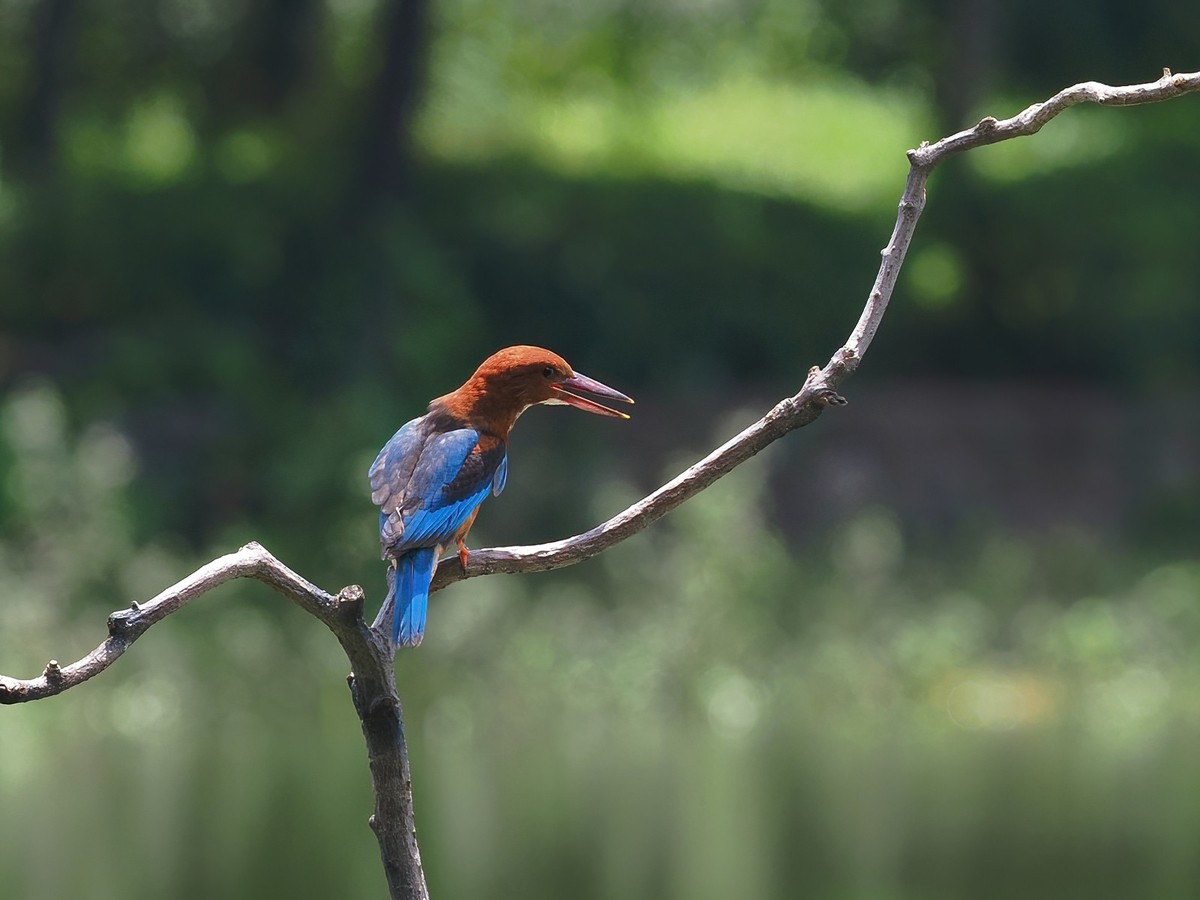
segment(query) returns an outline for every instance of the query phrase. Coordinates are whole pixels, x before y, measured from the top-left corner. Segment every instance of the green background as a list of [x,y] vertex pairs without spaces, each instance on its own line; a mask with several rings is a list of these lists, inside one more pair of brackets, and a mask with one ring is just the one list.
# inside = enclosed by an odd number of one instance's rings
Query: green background
[[[359,582],[378,603],[384,579],[364,470],[391,432],[504,344],[541,343],[640,401],[627,424],[553,408],[529,413],[513,436],[510,487],[481,513],[472,545],[532,543],[578,532],[623,508],[796,389],[808,367],[831,356],[856,321],[892,224],[911,146],[1037,101],[1076,81],[1139,82],[1198,66],[1200,10],[1186,4],[1094,2],[724,0],[631,2],[284,0],[14,0],[0,4],[0,672],[26,677],[92,649],[111,610],[152,596],[205,561],[254,538],[327,590]],[[1195,897],[1200,890],[1200,397],[1200,98],[1148,108],[1070,110],[1035,137],[977,151],[940,169],[891,310],[842,408],[781,442],[658,524],[597,559],[560,573],[472,580],[435,597],[425,644],[396,662],[411,744],[420,844],[434,897],[722,898]],[[334,638],[259,584],[232,584],[165,621],[101,678],[54,700],[0,710],[0,897],[10,898],[377,897],[383,893],[364,752]]]

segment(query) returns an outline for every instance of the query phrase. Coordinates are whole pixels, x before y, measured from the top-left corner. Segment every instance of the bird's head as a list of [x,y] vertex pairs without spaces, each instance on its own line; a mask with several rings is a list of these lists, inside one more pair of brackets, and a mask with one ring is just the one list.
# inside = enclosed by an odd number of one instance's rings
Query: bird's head
[[538,404],[569,405],[588,412],[627,419],[629,416],[582,395],[586,393],[600,398],[632,404],[632,398],[595,380],[574,371],[564,359],[551,351],[531,346],[514,346],[498,351],[483,362],[463,389],[471,388],[488,405],[494,403],[511,410],[514,418],[530,406]]

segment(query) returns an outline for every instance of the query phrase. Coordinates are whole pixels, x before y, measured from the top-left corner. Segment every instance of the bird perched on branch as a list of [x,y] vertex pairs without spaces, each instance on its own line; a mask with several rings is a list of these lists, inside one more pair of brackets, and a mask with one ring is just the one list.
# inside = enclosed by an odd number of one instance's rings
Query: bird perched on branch
[[388,599],[393,600],[392,623],[395,644],[414,647],[422,641],[430,583],[439,557],[452,542],[457,544],[459,557],[465,569],[469,553],[464,541],[487,494],[499,495],[507,482],[507,439],[516,420],[530,406],[540,404],[569,405],[588,412],[624,418],[629,417],[576,392],[633,404],[632,398],[574,371],[562,357],[539,347],[515,346],[498,351],[483,362],[467,382],[454,391],[432,401],[426,414],[405,424],[382,449],[369,471],[372,501],[380,507],[380,535],[383,559],[388,560]]

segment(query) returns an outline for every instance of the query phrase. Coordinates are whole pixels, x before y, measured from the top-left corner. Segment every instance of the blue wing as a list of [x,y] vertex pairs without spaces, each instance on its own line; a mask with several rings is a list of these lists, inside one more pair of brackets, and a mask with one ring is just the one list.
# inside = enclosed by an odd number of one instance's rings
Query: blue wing
[[381,450],[369,470],[369,480],[372,491],[371,499],[376,505],[389,512],[397,507],[402,500],[404,490],[412,476],[423,447],[430,437],[426,415],[410,421],[400,428]]
[[424,434],[421,440],[405,434],[406,426],[391,441],[392,451],[385,447],[372,471],[373,499],[381,505],[381,540],[386,556],[397,556],[411,549],[448,542],[467,521],[489,493],[502,486],[505,455],[503,443],[487,435],[481,442],[479,433],[469,427],[438,434]]

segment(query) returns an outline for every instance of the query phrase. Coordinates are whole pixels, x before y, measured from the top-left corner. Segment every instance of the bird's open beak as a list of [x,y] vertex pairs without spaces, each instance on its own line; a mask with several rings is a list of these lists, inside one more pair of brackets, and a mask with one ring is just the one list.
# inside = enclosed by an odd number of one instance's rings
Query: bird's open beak
[[627,414],[609,408],[586,397],[572,392],[583,391],[602,398],[633,404],[634,400],[626,395],[582,374],[576,373],[570,377],[552,386],[554,397],[548,402],[566,404],[591,413],[628,419]]

